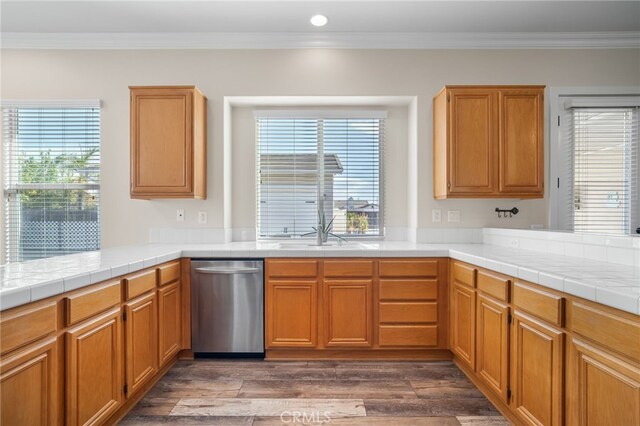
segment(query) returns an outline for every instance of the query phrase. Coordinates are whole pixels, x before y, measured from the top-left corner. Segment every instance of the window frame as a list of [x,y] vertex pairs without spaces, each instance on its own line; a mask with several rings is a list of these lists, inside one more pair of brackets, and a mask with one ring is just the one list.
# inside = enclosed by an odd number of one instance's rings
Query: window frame
[[[560,118],[565,115],[565,102],[571,98],[578,99],[582,98],[629,97],[640,96],[640,86],[613,86],[571,87],[549,87],[548,115],[549,131],[548,137],[549,143],[548,155],[549,163],[549,208],[548,215],[549,229],[574,232],[563,228],[562,207],[567,191],[566,183],[562,177],[566,170],[562,155],[562,133],[567,123]],[[631,221],[639,219],[631,217]]]
[[[1,174],[0,183],[2,194],[2,208],[0,208],[0,251],[0,264],[9,263],[9,249],[13,247],[20,252],[19,243],[14,239],[18,237],[18,232],[12,232],[8,225],[9,215],[9,210],[20,211],[15,206],[20,204],[18,195],[21,190],[91,190],[98,191],[97,222],[97,233],[98,249],[102,246],[101,237],[101,185],[100,172],[98,176],[98,183],[11,183],[8,174],[14,161],[12,152],[17,142],[13,135],[4,132],[7,125],[4,121],[5,117],[5,110],[18,109],[98,109],[98,152],[101,153],[101,146],[102,142],[101,127],[102,102],[98,99],[73,99],[51,100],[46,100],[0,100],[0,109],[3,133],[0,143],[0,160],[4,170]],[[25,261],[31,259],[12,259],[11,263]],[[46,258],[59,255],[54,255],[41,257]],[[98,161],[98,169],[102,161]],[[6,244],[12,239],[12,243]]]
[[[253,113],[255,130],[256,130],[255,145],[256,158],[255,201],[256,208],[255,213],[256,239],[263,241],[274,241],[311,240],[316,239],[315,235],[307,236],[298,235],[290,237],[268,236],[261,236],[259,223],[260,185],[260,176],[257,162],[260,156],[260,145],[258,135],[258,120],[266,118],[323,120],[338,119],[377,119],[382,121],[381,128],[385,127],[389,112],[385,109],[295,109],[291,110],[269,109],[254,109]],[[379,234],[336,234],[341,237],[352,240],[384,240],[385,236],[384,171],[384,157],[386,138],[386,131],[379,140],[378,152],[379,156],[378,185],[378,197],[379,203],[378,210]],[[319,179],[316,197],[316,205],[318,205],[319,197]],[[324,145],[323,136],[319,135],[320,145]],[[323,124],[318,124],[321,129]]]

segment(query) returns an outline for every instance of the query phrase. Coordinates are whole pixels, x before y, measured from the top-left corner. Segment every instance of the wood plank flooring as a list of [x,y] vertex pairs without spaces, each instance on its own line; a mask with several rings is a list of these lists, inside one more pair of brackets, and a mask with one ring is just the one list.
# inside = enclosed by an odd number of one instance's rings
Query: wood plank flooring
[[255,425],[265,426],[286,424],[293,425],[313,425],[317,424],[407,426],[419,425],[440,426],[502,426],[510,424],[451,361],[420,362],[358,361],[286,361],[282,362],[249,360],[194,360],[178,362],[134,408],[122,421],[121,425]]

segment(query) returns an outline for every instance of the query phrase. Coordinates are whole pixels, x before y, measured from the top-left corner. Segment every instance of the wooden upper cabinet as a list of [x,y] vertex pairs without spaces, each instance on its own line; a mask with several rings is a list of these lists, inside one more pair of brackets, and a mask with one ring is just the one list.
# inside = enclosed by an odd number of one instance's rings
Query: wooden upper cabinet
[[448,187],[449,193],[478,193],[491,194],[496,191],[496,144],[497,136],[494,124],[497,113],[497,97],[495,93],[480,89],[452,89],[449,94],[450,114],[450,135],[452,143],[449,147],[449,161],[450,173]]
[[499,108],[500,114],[499,145],[499,189],[500,193],[543,194],[544,155],[543,94],[543,89],[504,89],[499,91]]
[[206,198],[206,99],[198,89],[193,86],[168,86],[164,87],[130,87],[131,97],[130,123],[131,127],[131,197],[147,199],[156,198]]
[[544,86],[447,86],[434,97],[433,105],[434,195],[436,199],[457,198],[543,198],[544,141],[543,102]]

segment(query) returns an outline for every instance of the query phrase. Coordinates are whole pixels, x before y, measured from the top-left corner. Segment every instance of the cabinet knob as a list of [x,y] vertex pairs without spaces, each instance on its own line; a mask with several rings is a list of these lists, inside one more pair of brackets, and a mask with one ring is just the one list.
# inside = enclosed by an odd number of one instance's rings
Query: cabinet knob
[[447,184],[448,189],[449,188],[451,188],[451,184],[449,181]]

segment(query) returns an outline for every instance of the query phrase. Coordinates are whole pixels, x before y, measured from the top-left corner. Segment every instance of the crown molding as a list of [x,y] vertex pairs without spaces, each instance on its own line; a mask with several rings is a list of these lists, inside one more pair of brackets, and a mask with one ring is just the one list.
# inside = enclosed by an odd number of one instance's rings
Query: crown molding
[[144,49],[296,49],[319,48],[357,49],[588,49],[611,48],[640,48],[640,32],[589,32],[571,33],[567,32],[539,33],[482,33],[212,33],[1,33],[1,48],[6,49]]

